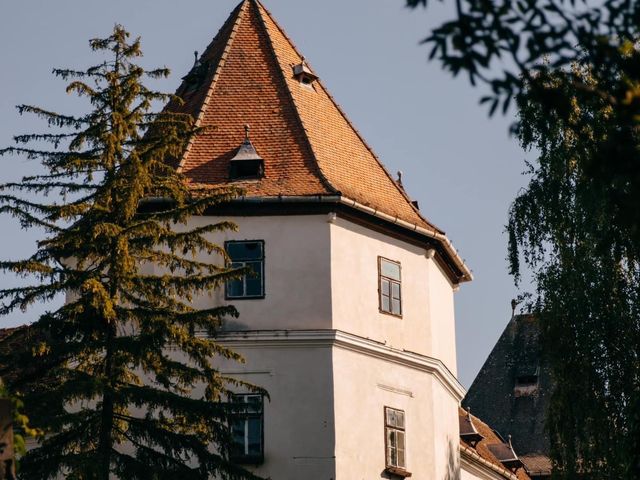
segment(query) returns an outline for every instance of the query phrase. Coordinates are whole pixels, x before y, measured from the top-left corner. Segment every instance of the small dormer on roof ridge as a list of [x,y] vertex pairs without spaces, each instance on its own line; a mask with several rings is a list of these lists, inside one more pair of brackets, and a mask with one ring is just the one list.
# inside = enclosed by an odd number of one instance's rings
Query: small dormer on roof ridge
[[262,178],[264,175],[264,160],[257,152],[250,139],[249,133],[250,129],[249,125],[244,125],[245,135],[244,140],[238,149],[235,156],[230,161],[229,174],[229,178],[233,180],[252,179]]
[[305,85],[310,85],[319,78],[309,67],[306,62],[305,57],[303,56],[300,63],[293,66],[293,74],[296,79],[301,83]]
[[507,468],[513,471],[515,471],[523,466],[523,464],[515,452],[512,445],[511,436],[510,434],[508,438],[508,443],[489,444],[487,447],[494,456]]
[[485,437],[479,432],[474,424],[472,416],[469,407],[465,416],[459,416],[459,424],[460,436],[462,440],[469,443],[473,447]]
[[188,73],[182,77],[183,83],[183,93],[192,92],[199,88],[206,77],[209,66],[207,61],[203,61],[202,57],[198,55],[198,51],[194,51],[194,64]]

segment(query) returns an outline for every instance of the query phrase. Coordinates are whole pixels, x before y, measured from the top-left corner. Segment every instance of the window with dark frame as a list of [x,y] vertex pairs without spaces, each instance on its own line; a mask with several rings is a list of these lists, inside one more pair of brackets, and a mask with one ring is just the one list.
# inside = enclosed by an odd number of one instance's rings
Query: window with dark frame
[[261,159],[254,159],[252,160],[239,160],[230,162],[229,173],[229,178],[232,180],[241,180],[258,179],[264,177],[264,161]]
[[231,396],[231,409],[230,428],[232,440],[230,451],[230,458],[234,463],[255,464],[264,462],[264,442],[263,427],[264,423],[263,406],[263,396],[259,394],[235,394]]
[[406,452],[405,419],[404,411],[388,407],[384,407],[385,419],[385,437],[386,459],[386,468],[393,473],[400,473],[406,471]]
[[379,308],[381,312],[387,313],[398,316],[402,316],[401,285],[401,268],[400,263],[382,257],[378,257],[379,285]]
[[263,298],[265,294],[264,281],[264,241],[258,240],[256,241],[231,241],[225,242],[225,249],[229,257],[231,262],[230,266],[235,269],[248,269],[247,273],[235,279],[227,281],[226,286],[226,299],[240,299]]
[[514,395],[516,398],[523,397],[532,397],[538,395],[539,383],[539,366],[534,369],[526,369],[518,374],[515,379],[514,391]]

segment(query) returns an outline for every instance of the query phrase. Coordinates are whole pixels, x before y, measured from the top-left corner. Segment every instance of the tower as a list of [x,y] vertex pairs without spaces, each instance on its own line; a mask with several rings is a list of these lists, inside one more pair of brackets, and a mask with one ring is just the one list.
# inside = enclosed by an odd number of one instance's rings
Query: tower
[[193,137],[175,166],[191,185],[204,188],[231,184],[243,189],[244,195],[192,220],[197,226],[228,219],[238,225],[238,232],[222,232],[212,239],[224,245],[233,264],[253,271],[208,297],[197,299],[195,304],[234,303],[241,316],[226,320],[217,338],[244,356],[246,364],[218,363],[222,373],[266,388],[269,399],[240,389],[234,397],[238,411],[232,426],[235,441],[234,458],[261,475],[277,479],[439,478],[454,478],[459,464],[458,404],[464,392],[456,377],[453,293],[460,283],[471,280],[471,274],[444,233],[423,216],[397,181],[390,175],[323,86],[322,81],[259,1],[245,0],[240,3],[184,79],[177,92],[184,104],[172,103],[167,109],[192,114],[204,132]]

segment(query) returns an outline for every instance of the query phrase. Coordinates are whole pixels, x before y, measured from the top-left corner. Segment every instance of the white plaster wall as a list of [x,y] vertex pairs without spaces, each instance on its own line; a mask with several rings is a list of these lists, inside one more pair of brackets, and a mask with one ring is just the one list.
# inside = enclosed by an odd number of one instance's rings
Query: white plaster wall
[[459,434],[458,403],[451,395],[451,394],[441,383],[434,381],[432,392],[433,429],[434,443],[435,473],[434,479],[453,480],[458,480],[457,472],[459,472],[460,466],[459,444],[460,440]]
[[[225,330],[295,329],[299,330],[328,328],[340,330],[376,340],[396,348],[415,352],[442,360],[452,373],[456,374],[454,308],[452,285],[435,261],[427,258],[425,249],[377,232],[339,217],[331,224],[326,215],[303,215],[297,216],[233,217],[194,217],[189,224],[192,228],[223,220],[230,220],[238,225],[238,231],[221,232],[211,236],[211,240],[221,245],[227,240],[265,240],[265,298],[225,301],[223,288],[195,299],[194,306],[202,308],[231,302],[240,313],[239,319],[227,318]],[[402,272],[402,318],[380,312],[378,294],[378,256],[401,262]],[[203,254],[199,258],[204,261],[214,260]]]
[[[455,398],[440,395],[441,388],[430,374],[407,367],[340,348],[334,348],[333,352],[336,436],[336,480],[368,480],[376,478],[391,478],[385,472],[384,421],[384,406],[405,410],[406,428],[407,468],[412,474],[412,478],[424,479],[453,480],[457,478],[455,470],[447,476],[448,458],[442,458],[443,451],[448,453],[449,439],[457,440],[457,402]],[[458,465],[458,452],[457,447],[451,452],[453,465]],[[455,424],[448,418],[443,419],[435,416],[445,413],[455,420]]]
[[[331,227],[331,269],[333,320],[333,328],[376,340],[391,346],[438,358],[455,374],[455,333],[452,286],[433,259],[427,259],[425,249],[374,231],[338,217]],[[378,285],[378,256],[401,262],[402,290],[402,318],[379,312]]]
[[456,346],[455,339],[455,319],[453,286],[436,261],[430,261],[428,267],[428,287],[430,302],[431,356],[440,359],[453,374],[457,376]]
[[466,461],[461,462],[460,476],[460,480],[505,480],[504,476],[496,472],[481,464],[476,463],[473,461],[466,460]]
[[479,478],[477,477],[471,473],[463,469],[461,469],[461,471],[460,480],[476,480]]
[[488,478],[489,477],[481,477],[471,472],[466,470],[465,468],[461,468],[461,471],[460,480],[477,480],[481,479],[484,480]]
[[[277,480],[294,479],[335,480],[333,389],[331,347],[327,346],[284,347],[280,346],[236,346],[231,347],[246,359],[246,364],[219,362],[221,372],[238,379],[263,387],[269,392],[270,400],[264,400],[264,429],[265,461],[261,466],[248,468],[259,475]],[[234,388],[239,393],[246,391],[241,388]]]
[[[211,236],[212,240],[220,245],[229,240],[265,240],[265,299],[236,299],[225,301],[223,287],[210,295],[195,299],[195,307],[204,308],[229,303],[233,304],[240,314],[239,318],[226,320],[225,328],[232,330],[289,329],[306,329],[331,328],[330,255],[329,226],[326,215],[306,215],[300,216],[230,217],[194,217],[188,225],[192,228],[223,220],[230,220],[238,226],[238,231],[226,231]],[[201,260],[212,261],[204,255],[200,255]]]

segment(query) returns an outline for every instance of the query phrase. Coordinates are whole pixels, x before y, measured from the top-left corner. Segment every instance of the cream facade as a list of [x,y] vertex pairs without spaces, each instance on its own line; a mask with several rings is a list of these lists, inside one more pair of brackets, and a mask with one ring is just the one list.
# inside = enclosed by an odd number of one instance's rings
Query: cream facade
[[[385,422],[385,406],[402,411],[405,415],[406,470],[414,478],[455,479],[459,474],[457,409],[464,392],[455,375],[454,287],[426,244],[422,247],[375,230],[333,212],[320,214],[211,217],[194,218],[190,227],[231,219],[239,228],[210,238],[219,244],[231,241],[264,241],[264,298],[225,300],[224,288],[196,301],[198,307],[231,302],[237,309],[240,317],[226,320],[218,340],[243,356],[247,363],[220,363],[221,372],[267,389],[270,398],[264,400],[263,462],[247,467],[268,478],[343,479],[398,478],[387,470]],[[380,312],[379,257],[399,263],[401,270],[402,316]],[[201,256],[202,261],[220,260]]]

